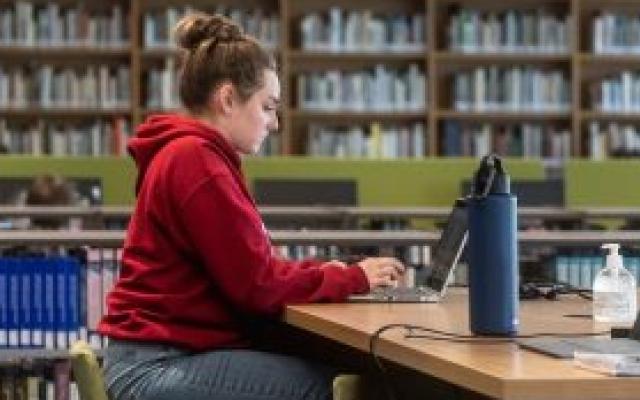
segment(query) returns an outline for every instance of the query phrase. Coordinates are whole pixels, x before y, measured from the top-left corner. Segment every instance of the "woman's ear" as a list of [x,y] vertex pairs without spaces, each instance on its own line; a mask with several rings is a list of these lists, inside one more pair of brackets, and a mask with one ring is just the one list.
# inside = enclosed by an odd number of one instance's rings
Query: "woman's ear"
[[214,111],[216,113],[223,115],[230,115],[235,101],[235,91],[233,85],[229,82],[225,82],[220,85],[211,92],[211,95],[209,100],[210,106]]

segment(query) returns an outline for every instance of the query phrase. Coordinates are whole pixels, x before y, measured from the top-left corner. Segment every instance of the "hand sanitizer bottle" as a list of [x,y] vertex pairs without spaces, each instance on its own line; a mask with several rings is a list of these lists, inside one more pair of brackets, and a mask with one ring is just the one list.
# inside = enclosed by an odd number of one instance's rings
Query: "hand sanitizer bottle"
[[606,267],[597,273],[593,286],[593,315],[595,321],[604,323],[628,325],[632,324],[636,317],[636,311],[637,307],[636,298],[636,284],[635,279],[623,266],[623,261],[622,257],[619,253],[619,244],[611,243],[613,244],[605,244],[601,247],[609,249],[609,253],[606,258]]

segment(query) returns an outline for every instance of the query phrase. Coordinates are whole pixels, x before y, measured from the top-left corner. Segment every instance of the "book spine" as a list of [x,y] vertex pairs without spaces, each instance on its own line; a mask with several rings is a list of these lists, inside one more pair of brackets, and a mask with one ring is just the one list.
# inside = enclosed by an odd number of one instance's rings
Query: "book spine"
[[32,297],[31,292],[32,264],[29,259],[22,258],[17,260],[18,271],[19,277],[18,281],[20,286],[19,290],[20,302],[19,312],[20,314],[20,332],[19,347],[32,347],[31,333],[33,328],[32,311],[31,301]]
[[79,339],[80,323],[80,308],[79,304],[81,295],[79,274],[80,266],[76,258],[71,257],[67,257],[63,260],[66,265],[67,291],[67,304],[66,308],[67,318],[67,326],[66,326],[68,345],[69,346]]
[[8,347],[8,343],[9,307],[9,285],[7,261],[4,257],[0,257],[0,348]]
[[8,347],[18,347],[20,343],[19,331],[20,329],[20,291],[19,272],[17,262],[14,258],[7,258],[8,284],[8,322],[7,326],[8,332]]
[[55,257],[50,260],[54,266],[55,272],[55,277],[56,285],[55,290],[56,304],[56,322],[55,326],[56,338],[56,342],[55,347],[58,349],[64,349],[68,348],[68,343],[67,330],[69,322],[68,315],[68,303],[67,299],[69,294],[68,287],[68,270],[67,265],[64,259],[60,257]]
[[56,314],[58,297],[56,295],[56,267],[54,263],[47,259],[43,259],[41,265],[44,272],[44,284],[43,288],[44,308],[44,342],[45,348],[50,349],[56,348],[56,330],[57,312]]
[[29,259],[31,266],[30,270],[31,276],[31,315],[33,324],[32,335],[32,345],[35,347],[44,347],[44,272],[42,266],[42,262],[36,258]]

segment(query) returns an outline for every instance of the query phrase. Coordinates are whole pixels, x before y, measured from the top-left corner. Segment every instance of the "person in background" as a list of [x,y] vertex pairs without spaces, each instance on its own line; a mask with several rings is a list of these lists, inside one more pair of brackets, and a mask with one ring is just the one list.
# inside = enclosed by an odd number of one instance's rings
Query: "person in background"
[[[34,177],[27,189],[19,193],[14,203],[19,206],[41,207],[52,206],[71,206],[78,203],[79,196],[71,184],[63,177],[50,174],[42,174]],[[4,223],[0,223],[1,229],[36,230],[58,230],[79,229],[83,222],[78,218],[71,218],[63,216],[44,215],[46,216],[38,216],[11,218]],[[69,255],[84,260],[84,250],[77,248],[61,246],[37,245],[18,245],[1,250],[1,254],[5,256],[14,256],[21,257],[32,256],[41,257],[51,255]]]
[[277,112],[280,99],[280,86],[273,57],[229,20],[218,15],[191,14],[178,21],[175,34],[184,54],[179,80],[179,94],[186,113],[149,116],[127,145],[138,167],[136,206],[127,231],[119,279],[107,298],[108,309],[98,329],[110,339],[105,354],[105,380],[111,400],[240,399],[308,400],[331,399],[331,385],[337,369],[300,357],[259,350],[254,341],[254,320],[266,317],[278,321],[286,304],[343,301],[352,293],[364,293],[379,286],[394,284],[405,267],[395,258],[371,257],[349,266],[339,261],[324,262],[317,260],[294,261],[278,258],[244,180],[239,154],[255,154],[270,131],[278,130]]
[[[16,202],[18,205],[33,206],[70,206],[78,203],[78,195],[68,181],[63,177],[51,174],[42,174],[34,177],[30,185],[24,192],[20,193]],[[15,227],[19,229],[42,229],[46,230],[67,229],[72,226],[76,226],[81,223],[66,217],[44,216],[25,218],[17,219],[14,223]]]
[[[45,174],[44,175],[36,176],[26,194],[25,204],[29,206],[66,206],[73,204],[73,194],[67,181],[62,177]],[[37,227],[43,229],[59,229],[62,224],[62,220],[50,217],[38,217],[31,220],[32,227]]]

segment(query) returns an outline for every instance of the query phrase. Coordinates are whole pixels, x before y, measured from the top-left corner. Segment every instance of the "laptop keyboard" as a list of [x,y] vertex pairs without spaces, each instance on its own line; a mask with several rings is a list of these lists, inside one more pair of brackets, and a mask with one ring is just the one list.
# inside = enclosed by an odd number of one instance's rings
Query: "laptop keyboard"
[[370,294],[370,296],[380,301],[399,302],[415,302],[434,301],[438,299],[439,294],[430,288],[421,286],[417,287],[383,287],[374,289]]

